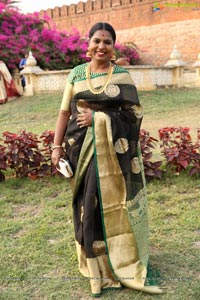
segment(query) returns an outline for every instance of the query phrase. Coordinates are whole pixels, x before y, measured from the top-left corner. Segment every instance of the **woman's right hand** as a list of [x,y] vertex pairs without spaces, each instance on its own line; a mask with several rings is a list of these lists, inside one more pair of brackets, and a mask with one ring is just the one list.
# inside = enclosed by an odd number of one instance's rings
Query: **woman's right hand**
[[93,110],[92,110],[89,108],[85,108],[82,112],[78,114],[77,119],[77,124],[80,128],[85,127],[91,126],[92,124],[92,116]]
[[52,162],[55,167],[58,167],[58,165],[60,158],[62,158],[66,156],[66,154],[64,150],[62,149],[64,148],[57,148],[53,149],[51,157]]

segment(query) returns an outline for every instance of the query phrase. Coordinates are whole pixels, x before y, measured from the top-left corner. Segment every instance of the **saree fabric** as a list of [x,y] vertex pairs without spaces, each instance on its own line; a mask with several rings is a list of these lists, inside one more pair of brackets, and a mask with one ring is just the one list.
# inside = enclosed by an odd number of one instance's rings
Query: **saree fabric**
[[[142,108],[139,102],[136,89],[128,72],[122,67],[115,65],[111,79],[105,91],[99,94],[94,94],[88,89],[85,71],[86,63],[73,69],[68,77],[68,95],[65,91],[61,109],[66,109],[70,105],[71,115],[66,134],[66,152],[75,174],[71,180],[73,199],[73,216],[76,242],[79,265],[79,269],[82,275],[90,278],[92,294],[98,296],[104,288],[118,288],[124,286],[138,290],[152,289],[145,287],[149,254],[148,239],[148,218],[144,174],[139,143],[139,133],[142,117]],[[82,112],[91,107],[93,111],[93,126],[80,128],[76,123],[77,114]],[[98,90],[105,82],[106,74],[102,73],[96,74],[91,73],[92,86]]]
[[0,61],[0,104],[6,103],[8,100],[8,98],[17,97],[21,96],[20,95],[16,87],[13,79],[7,67],[3,61]]

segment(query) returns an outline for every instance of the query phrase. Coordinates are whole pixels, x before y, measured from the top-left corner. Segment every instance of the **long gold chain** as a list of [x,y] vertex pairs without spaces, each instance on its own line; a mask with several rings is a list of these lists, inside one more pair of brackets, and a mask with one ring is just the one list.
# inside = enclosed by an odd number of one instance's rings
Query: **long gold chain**
[[93,88],[92,85],[90,75],[90,66],[89,63],[86,67],[86,80],[89,90],[94,94],[100,94],[105,91],[105,90],[109,83],[113,72],[113,66],[110,62],[110,64],[107,76],[105,83],[101,88],[97,89]]

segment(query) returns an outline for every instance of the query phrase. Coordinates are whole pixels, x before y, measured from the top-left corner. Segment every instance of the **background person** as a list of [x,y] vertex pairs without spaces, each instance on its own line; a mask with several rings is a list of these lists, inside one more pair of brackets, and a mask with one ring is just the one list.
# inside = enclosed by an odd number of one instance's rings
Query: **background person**
[[[21,60],[20,59],[19,68],[21,70],[23,70],[26,65],[27,57],[28,59],[28,55],[27,52]],[[23,92],[25,89],[26,84],[25,80],[25,76],[23,75],[21,75],[21,84],[23,88]]]
[[[116,35],[112,26],[107,23],[96,23],[89,32],[89,46],[87,56],[92,58],[90,62],[78,66],[73,69],[68,77],[56,126],[52,158],[52,162],[57,165],[61,157],[67,157],[74,171],[74,175],[70,180],[73,196],[72,203],[75,234],[79,265],[79,269],[82,275],[90,278],[91,290],[94,297],[98,297],[105,288],[120,288],[124,286],[149,293],[162,293],[161,289],[156,286],[146,286],[147,268],[149,255],[148,250],[148,221],[146,197],[142,160],[138,144],[140,127],[142,118],[142,108],[139,102],[136,89],[129,73],[123,68],[111,62],[114,58],[114,47]],[[62,147],[64,139],[66,144],[65,152]]]
[[19,97],[20,95],[20,94],[16,87],[13,79],[6,65],[3,61],[0,61],[0,104],[6,103],[8,100],[8,98]]

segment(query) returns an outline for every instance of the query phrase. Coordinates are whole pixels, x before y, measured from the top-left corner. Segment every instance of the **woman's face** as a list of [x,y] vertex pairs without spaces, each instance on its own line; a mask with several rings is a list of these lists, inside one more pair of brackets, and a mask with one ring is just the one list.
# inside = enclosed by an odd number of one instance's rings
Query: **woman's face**
[[112,56],[114,47],[114,43],[111,35],[110,32],[109,32],[105,30],[100,30],[96,31],[90,40],[89,45],[89,49],[93,60],[96,60],[104,62],[106,61],[110,61],[110,60]]

